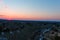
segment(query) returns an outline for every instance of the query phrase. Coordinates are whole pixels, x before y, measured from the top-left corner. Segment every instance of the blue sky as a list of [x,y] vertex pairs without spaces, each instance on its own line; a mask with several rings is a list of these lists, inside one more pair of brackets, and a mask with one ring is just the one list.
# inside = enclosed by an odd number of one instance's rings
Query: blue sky
[[[17,18],[14,19],[16,19],[20,17],[21,18],[25,19],[26,17],[27,19],[34,19],[34,20],[60,20],[59,16],[60,17],[60,0],[1,0],[2,3],[0,4],[1,7],[1,4],[4,6],[7,6],[7,8],[2,8],[3,10],[2,11],[3,11],[2,16],[3,14],[7,16],[8,13],[8,17],[10,15],[11,16],[12,15],[13,16],[15,14],[15,16],[18,16]],[[7,14],[6,13],[4,14],[5,11],[4,10],[8,9],[9,11],[6,11],[7,12]],[[19,16],[22,15],[21,17]],[[9,13],[10,11],[11,13]],[[14,12],[16,12],[14,13]],[[1,9],[0,9],[1,10]],[[12,12],[11,11],[12,11]],[[1,15],[1,14],[0,14]]]

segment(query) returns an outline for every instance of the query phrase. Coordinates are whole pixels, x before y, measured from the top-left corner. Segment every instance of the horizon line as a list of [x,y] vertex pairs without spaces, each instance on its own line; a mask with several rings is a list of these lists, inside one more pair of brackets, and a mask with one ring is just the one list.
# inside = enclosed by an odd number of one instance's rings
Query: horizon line
[[[49,21],[52,22],[50,21],[56,22],[60,22],[60,20],[27,20],[15,19],[10,19],[11,21],[15,20],[20,21]],[[7,20],[10,21],[8,19],[0,19],[1,20]]]

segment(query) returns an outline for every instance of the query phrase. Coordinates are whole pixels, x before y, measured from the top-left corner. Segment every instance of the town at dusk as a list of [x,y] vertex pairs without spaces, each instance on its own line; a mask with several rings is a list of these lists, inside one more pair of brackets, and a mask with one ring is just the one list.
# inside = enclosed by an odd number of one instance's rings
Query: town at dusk
[[0,40],[60,40],[60,0],[0,0]]

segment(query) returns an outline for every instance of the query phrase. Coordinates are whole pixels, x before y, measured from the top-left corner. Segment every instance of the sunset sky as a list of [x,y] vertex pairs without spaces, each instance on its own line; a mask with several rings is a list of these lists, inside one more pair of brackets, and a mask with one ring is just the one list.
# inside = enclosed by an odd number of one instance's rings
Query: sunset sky
[[12,19],[19,20],[54,20],[59,21],[60,19],[60,0],[0,0],[0,19],[5,19],[14,20]]

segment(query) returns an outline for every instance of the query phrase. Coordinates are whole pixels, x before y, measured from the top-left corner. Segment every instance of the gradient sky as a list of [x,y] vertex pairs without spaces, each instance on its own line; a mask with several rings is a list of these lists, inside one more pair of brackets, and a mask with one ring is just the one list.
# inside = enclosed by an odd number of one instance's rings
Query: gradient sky
[[60,20],[60,0],[0,0],[0,18],[3,19],[10,19],[23,20]]

